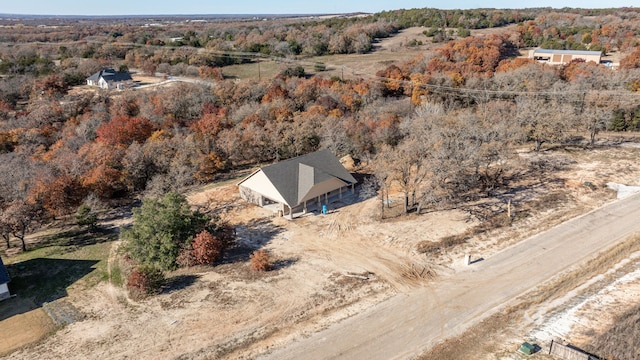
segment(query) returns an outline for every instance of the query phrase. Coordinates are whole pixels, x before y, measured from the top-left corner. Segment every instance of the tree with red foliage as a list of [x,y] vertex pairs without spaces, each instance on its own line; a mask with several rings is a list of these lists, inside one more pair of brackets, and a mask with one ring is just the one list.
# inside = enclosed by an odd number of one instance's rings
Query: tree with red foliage
[[154,128],[152,123],[148,119],[141,117],[133,117],[122,115],[120,115],[113,118],[110,122],[103,124],[96,130],[97,136],[97,141],[111,145],[129,145],[134,142],[143,143],[153,132]]

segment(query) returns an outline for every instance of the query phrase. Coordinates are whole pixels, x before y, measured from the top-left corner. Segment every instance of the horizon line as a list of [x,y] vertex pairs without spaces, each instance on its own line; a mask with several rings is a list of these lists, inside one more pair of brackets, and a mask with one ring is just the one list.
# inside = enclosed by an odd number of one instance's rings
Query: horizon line
[[186,16],[190,17],[207,16],[315,16],[338,15],[363,14],[375,14],[370,12],[356,11],[357,12],[334,13],[284,13],[280,14],[276,13],[230,13],[190,14],[182,13],[172,14],[107,14],[103,15],[87,14],[24,14],[4,13],[0,13],[0,16],[39,17],[48,17],[52,16],[63,17],[102,17],[135,16],[137,17],[142,16]]

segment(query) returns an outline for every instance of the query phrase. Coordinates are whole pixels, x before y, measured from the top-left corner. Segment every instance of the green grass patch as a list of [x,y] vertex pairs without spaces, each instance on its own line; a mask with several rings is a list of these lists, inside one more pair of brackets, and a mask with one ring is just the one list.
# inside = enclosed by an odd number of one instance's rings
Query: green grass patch
[[122,270],[119,265],[115,261],[113,265],[112,263],[111,272],[111,278],[110,280],[113,285],[117,287],[122,287],[124,283],[123,274],[122,275]]
[[67,296],[69,287],[90,288],[103,281],[108,280],[107,263],[112,241],[117,240],[117,233],[108,231],[101,231],[91,232],[79,229],[71,229],[36,238],[34,244],[28,247],[29,251],[20,253],[7,259],[7,267],[11,276],[10,286],[12,293],[18,294],[22,298],[27,298],[32,300],[36,306]]

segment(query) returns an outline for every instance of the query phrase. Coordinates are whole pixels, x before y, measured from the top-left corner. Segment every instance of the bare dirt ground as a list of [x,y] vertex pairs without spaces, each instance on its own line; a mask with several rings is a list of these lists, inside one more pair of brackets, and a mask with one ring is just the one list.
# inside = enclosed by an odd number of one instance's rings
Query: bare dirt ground
[[13,308],[11,314],[0,313],[1,324],[0,329],[0,354],[6,354],[16,350],[25,345],[33,343],[45,338],[56,329],[48,315],[40,308],[34,310],[22,309],[17,309]]
[[[567,164],[554,175],[559,180],[530,187],[517,194],[527,201],[515,202],[514,211],[525,212],[527,202],[552,193],[563,192],[568,196],[558,205],[533,213],[506,229],[500,229],[474,237],[467,243],[437,256],[426,257],[415,250],[418,242],[461,233],[481,223],[472,212],[462,209],[442,211],[401,219],[378,222],[378,200],[358,201],[353,197],[325,216],[310,214],[293,222],[274,217],[268,210],[245,204],[239,199],[234,184],[219,185],[189,197],[193,204],[214,209],[236,227],[239,245],[225,258],[225,263],[214,268],[183,269],[172,274],[169,286],[162,294],[141,302],[130,301],[123,288],[104,282],[90,289],[69,289],[67,300],[85,315],[85,320],[66,326],[45,340],[17,351],[7,357],[12,359],[103,358],[253,358],[369,311],[385,300],[402,298],[429,289],[431,283],[462,276],[468,271],[462,264],[463,253],[488,258],[525,237],[611,200],[615,194],[600,185],[610,181],[632,185],[639,184],[640,173],[636,160],[640,150],[634,147],[616,147],[586,151],[560,150],[539,154],[523,153],[523,157],[547,157]],[[524,337],[533,336],[543,339],[542,332],[569,339],[575,330],[563,333],[543,327],[552,323],[565,310],[581,321],[598,313],[598,301],[606,306],[605,300],[595,300],[571,311],[578,298],[583,299],[587,292],[576,290],[573,294],[568,291],[564,301],[528,309],[526,313],[531,320],[526,327],[503,321],[494,336],[509,347],[493,347],[477,354],[477,359],[492,358],[496,353],[511,356],[510,348]],[[256,248],[267,248],[275,259],[276,269],[266,273],[257,273],[250,270],[247,259],[250,253]],[[606,276],[610,283],[620,284],[613,290],[598,290],[590,286],[588,294],[616,294],[629,290],[632,282],[625,281],[621,270]],[[613,317],[594,316],[600,321],[597,329],[606,327]],[[626,308],[629,298],[615,299],[618,309]],[[595,191],[580,184],[588,179],[599,186]],[[637,265],[637,259],[633,258],[626,263]],[[601,283],[601,289],[612,289]]]

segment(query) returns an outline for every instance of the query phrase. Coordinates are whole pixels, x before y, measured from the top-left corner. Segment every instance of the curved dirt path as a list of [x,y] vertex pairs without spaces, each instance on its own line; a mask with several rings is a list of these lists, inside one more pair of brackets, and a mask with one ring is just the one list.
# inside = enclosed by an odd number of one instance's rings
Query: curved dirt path
[[466,329],[499,310],[504,304],[572,266],[583,263],[589,258],[640,230],[640,193],[628,198],[608,204],[587,214],[571,220],[506,249],[445,278],[438,279],[426,287],[395,296],[351,318],[273,352],[263,357],[269,359],[402,359],[417,355],[441,341],[461,333]]

